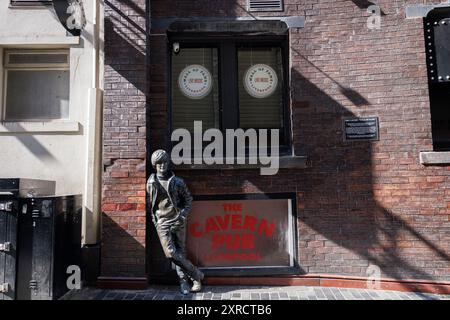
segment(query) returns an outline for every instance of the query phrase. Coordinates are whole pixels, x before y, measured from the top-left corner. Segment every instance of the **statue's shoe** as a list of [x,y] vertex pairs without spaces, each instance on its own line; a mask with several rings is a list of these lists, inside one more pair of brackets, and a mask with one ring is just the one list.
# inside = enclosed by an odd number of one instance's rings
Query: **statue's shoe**
[[198,281],[194,280],[193,282],[193,286],[192,286],[190,291],[193,292],[197,292],[201,291],[202,287],[202,285],[200,281]]
[[189,285],[189,282],[186,280],[181,280],[180,283],[180,292],[184,295],[190,294],[189,293],[191,289]]
[[200,281],[204,279],[204,273],[202,272],[198,269],[197,270],[197,275],[195,279],[193,280]]

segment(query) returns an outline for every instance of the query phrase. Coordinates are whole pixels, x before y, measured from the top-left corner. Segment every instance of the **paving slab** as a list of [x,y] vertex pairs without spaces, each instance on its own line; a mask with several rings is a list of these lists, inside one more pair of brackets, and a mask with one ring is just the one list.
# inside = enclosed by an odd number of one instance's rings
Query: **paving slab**
[[281,287],[259,286],[204,286],[203,292],[185,295],[180,294],[178,286],[152,286],[145,290],[109,290],[89,287],[78,290],[73,290],[61,298],[61,300],[450,300],[450,295],[445,295],[414,292],[401,292],[382,290],[319,287],[291,286]]

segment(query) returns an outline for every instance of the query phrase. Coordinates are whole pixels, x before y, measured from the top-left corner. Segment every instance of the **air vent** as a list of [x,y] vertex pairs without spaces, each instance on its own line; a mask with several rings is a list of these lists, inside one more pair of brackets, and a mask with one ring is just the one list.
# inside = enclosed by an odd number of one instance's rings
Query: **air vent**
[[51,5],[53,1],[51,0],[11,0],[10,2],[12,6],[34,6]]
[[281,0],[248,0],[248,11],[283,11],[283,1]]

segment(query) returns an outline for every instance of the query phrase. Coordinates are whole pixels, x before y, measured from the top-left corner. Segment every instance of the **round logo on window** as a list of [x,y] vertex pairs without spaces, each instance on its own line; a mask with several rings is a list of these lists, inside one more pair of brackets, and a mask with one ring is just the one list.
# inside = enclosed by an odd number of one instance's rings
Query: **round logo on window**
[[264,98],[268,97],[273,94],[277,87],[278,83],[278,79],[275,70],[271,67],[265,64],[257,64],[250,67],[247,71],[244,78],[244,85],[246,90],[248,94],[256,98]]
[[204,67],[200,65],[190,65],[182,70],[179,76],[178,83],[180,89],[183,94],[187,97],[193,99],[201,99],[208,95],[212,88],[212,77],[210,72]]

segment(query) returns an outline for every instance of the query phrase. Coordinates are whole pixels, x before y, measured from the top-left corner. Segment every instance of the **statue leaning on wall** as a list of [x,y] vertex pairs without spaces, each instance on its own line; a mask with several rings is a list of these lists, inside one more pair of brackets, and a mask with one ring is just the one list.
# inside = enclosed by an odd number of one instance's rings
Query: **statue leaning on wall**
[[165,256],[175,264],[180,283],[180,290],[182,294],[187,294],[190,292],[197,292],[201,290],[201,281],[204,277],[204,274],[186,258],[185,244],[186,240],[186,220],[192,205],[192,197],[186,185],[182,179],[176,176],[169,170],[170,164],[170,158],[167,152],[161,149],[155,151],[151,157],[152,166],[156,169],[156,175],[155,173],[150,176],[147,182],[146,188],[150,198],[152,220],[156,228]]

